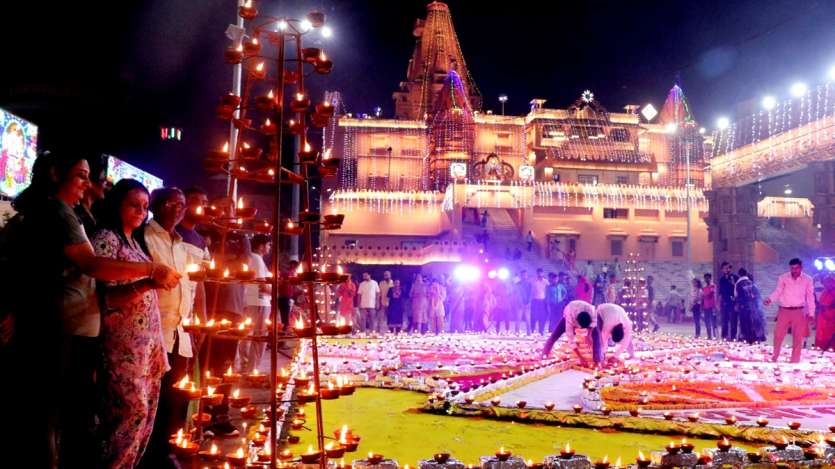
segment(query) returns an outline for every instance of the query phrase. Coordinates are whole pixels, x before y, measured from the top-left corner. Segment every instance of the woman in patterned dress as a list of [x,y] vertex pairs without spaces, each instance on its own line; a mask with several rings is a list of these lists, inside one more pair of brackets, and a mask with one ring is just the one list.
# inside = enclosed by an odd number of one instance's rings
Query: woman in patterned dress
[[409,330],[418,333],[424,333],[428,318],[428,306],[427,287],[421,274],[417,274],[411,288],[409,296],[411,300],[412,312],[411,322]]
[[[161,378],[169,367],[163,345],[156,289],[158,285],[148,278],[105,283],[99,286],[104,298],[101,330],[103,358],[101,382],[103,391],[100,414],[103,443],[103,468],[128,469],[136,466],[145,450],[152,430],[159,397]],[[126,179],[118,182],[108,196],[108,208],[102,223],[103,229],[94,237],[93,244],[96,255],[123,261],[149,261],[150,257],[141,235],[148,214],[149,192],[139,181]]]

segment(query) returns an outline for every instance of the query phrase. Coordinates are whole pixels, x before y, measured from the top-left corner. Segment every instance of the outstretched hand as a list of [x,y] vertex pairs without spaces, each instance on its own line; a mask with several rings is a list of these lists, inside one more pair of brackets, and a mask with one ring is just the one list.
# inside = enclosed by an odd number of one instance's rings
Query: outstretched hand
[[178,285],[181,276],[177,271],[165,264],[157,263],[155,265],[152,277],[154,284],[166,289],[170,289]]

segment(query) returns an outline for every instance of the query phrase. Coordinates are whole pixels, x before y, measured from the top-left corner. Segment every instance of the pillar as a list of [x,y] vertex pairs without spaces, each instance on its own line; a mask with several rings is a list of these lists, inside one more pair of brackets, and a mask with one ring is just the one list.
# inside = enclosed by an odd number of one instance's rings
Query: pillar
[[821,253],[828,255],[835,254],[835,161],[811,162],[810,167],[814,176],[814,192],[812,200],[814,205],[813,222],[820,227]]
[[725,261],[730,262],[735,270],[743,267],[753,273],[755,269],[754,262],[754,245],[757,221],[757,210],[758,194],[755,186],[741,186],[743,187],[717,188],[705,192],[709,205],[709,212],[706,220],[708,227],[708,236],[711,243],[713,255],[714,278],[718,278],[721,263]]

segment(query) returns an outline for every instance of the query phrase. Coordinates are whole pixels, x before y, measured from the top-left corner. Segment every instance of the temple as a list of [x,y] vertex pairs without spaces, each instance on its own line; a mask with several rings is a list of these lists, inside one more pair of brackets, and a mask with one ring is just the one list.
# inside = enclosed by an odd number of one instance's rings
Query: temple
[[461,260],[462,248],[483,232],[509,247],[531,233],[539,255],[558,262],[568,258],[601,261],[637,252],[647,261],[685,261],[689,250],[693,262],[711,262],[706,217],[707,205],[702,189],[706,187],[705,155],[711,153],[711,141],[697,125],[682,88],[676,83],[670,90],[660,112],[628,104],[621,112],[610,112],[590,89],[565,108],[549,107],[544,99],[531,99],[527,115],[498,115],[482,109],[482,98],[466,63],[453,26],[449,8],[441,2],[429,3],[426,20],[417,20],[414,31],[416,43],[404,80],[394,93],[395,119],[359,117],[341,112],[325,131],[325,147],[343,159],[339,179],[327,188],[322,210],[350,213],[342,229],[325,234],[321,244],[349,262],[376,264],[416,264]]

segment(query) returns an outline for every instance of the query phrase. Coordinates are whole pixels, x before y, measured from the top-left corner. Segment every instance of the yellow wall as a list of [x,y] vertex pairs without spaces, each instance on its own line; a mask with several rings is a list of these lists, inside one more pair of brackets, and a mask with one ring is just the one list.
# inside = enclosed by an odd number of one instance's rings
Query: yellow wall
[[[559,207],[527,209],[523,233],[532,230],[540,246],[544,245],[548,233],[555,232],[569,233],[574,232],[579,234],[577,245],[577,259],[608,260],[614,257],[624,257],[630,252],[641,252],[640,238],[642,234],[646,236],[657,236],[653,258],[644,260],[686,260],[686,246],[683,257],[672,257],[672,243],[674,239],[683,239],[686,234],[686,217],[677,216],[672,212],[659,211],[656,216],[637,216],[634,208],[629,209],[628,219],[605,219],[603,215],[604,207],[592,207],[589,214],[578,214],[582,209],[577,208],[564,211]],[[694,209],[691,229],[693,240],[693,260],[697,262],[709,262],[712,258],[711,248],[707,238],[707,226]],[[622,256],[612,256],[610,248],[611,235],[624,239],[623,252]],[[564,251],[568,247],[561,246]]]

